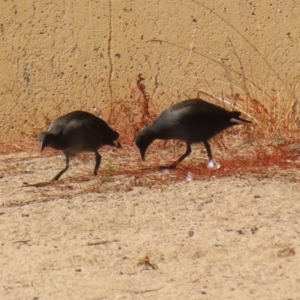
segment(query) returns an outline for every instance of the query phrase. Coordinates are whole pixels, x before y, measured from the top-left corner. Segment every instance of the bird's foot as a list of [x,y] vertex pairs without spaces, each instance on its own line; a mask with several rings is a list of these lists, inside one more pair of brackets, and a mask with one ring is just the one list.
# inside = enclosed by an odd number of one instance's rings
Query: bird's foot
[[207,168],[212,169],[219,169],[221,165],[213,160],[210,160],[207,165]]

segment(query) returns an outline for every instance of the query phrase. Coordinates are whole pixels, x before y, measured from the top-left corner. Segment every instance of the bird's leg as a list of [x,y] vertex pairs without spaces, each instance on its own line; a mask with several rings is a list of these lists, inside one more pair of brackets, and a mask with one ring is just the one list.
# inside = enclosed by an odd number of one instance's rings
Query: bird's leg
[[190,143],[185,142],[187,143],[186,144],[187,148],[185,153],[176,161],[169,166],[167,167],[163,167],[166,168],[176,168],[179,163],[183,161],[186,157],[190,155],[191,151],[191,147]]
[[216,169],[220,168],[220,164],[214,161],[213,158],[210,146],[208,142],[206,141],[203,142],[204,144],[208,155],[209,161],[207,165],[208,168],[211,169]]
[[69,156],[70,158],[69,154],[65,154],[66,158],[66,167],[55,176],[52,180],[53,181],[55,181],[59,179],[63,173],[67,171],[69,167]]
[[94,172],[95,177],[96,176],[101,162],[101,157],[99,153],[97,152],[99,151],[95,151],[96,161]]
[[187,148],[185,153],[178,159],[176,163],[178,164],[184,160],[185,158],[191,154],[191,147],[190,143],[185,142],[187,143],[186,144]]

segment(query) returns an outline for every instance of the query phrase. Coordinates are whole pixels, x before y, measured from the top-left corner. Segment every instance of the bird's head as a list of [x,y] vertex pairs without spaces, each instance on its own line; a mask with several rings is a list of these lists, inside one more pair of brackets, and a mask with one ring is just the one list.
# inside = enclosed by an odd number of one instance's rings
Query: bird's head
[[44,148],[51,145],[53,140],[54,135],[48,132],[43,132],[39,135],[38,139],[40,146],[41,152],[42,152]]
[[145,160],[145,155],[146,151],[149,146],[153,141],[154,139],[150,133],[146,130],[144,130],[138,134],[135,140],[135,143],[140,152],[140,153],[142,160]]
[[107,137],[107,141],[103,144],[109,144],[107,145],[113,146],[119,148],[121,148],[121,145],[119,141],[118,142],[119,134],[119,133],[115,131],[111,131],[109,135]]

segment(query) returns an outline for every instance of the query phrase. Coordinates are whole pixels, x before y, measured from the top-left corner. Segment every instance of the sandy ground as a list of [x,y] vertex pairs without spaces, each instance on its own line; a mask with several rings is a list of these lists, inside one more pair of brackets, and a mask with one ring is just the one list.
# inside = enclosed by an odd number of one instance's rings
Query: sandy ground
[[[107,151],[103,155],[102,172],[96,177],[92,176],[93,157],[84,161],[77,159],[72,160],[71,169],[56,183],[45,182],[56,174],[64,165],[62,156],[42,156],[38,153],[19,153],[0,156],[0,191],[1,195],[0,220],[0,263],[1,267],[0,288],[0,299],[28,299],[32,300],[57,299],[266,299],[300,299],[300,168],[287,170],[273,169],[260,174],[238,174],[222,178],[195,178],[191,181],[184,180],[148,186],[141,184],[147,175],[135,176],[126,174],[113,176],[107,171],[110,167],[105,165],[113,154]],[[164,178],[173,175],[176,171],[156,173],[158,182],[164,182]]]

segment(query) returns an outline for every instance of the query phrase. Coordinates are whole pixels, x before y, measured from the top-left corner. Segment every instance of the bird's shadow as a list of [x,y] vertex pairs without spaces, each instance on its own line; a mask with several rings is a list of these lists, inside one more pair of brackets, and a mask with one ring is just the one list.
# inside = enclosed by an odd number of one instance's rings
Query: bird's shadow
[[53,180],[49,181],[41,182],[31,184],[26,182],[23,182],[23,187],[37,187],[37,188],[41,187],[50,186],[58,183],[56,182],[58,181],[51,181]]
[[168,165],[156,166],[144,167],[140,168],[141,171],[154,172],[159,171],[172,170],[176,170],[177,166],[177,165],[170,164],[172,165]]
[[[85,176],[79,175],[79,176],[68,178],[69,177],[62,179],[58,180],[54,180],[54,179],[46,181],[34,183],[23,182],[23,187],[37,187],[37,188],[49,186],[59,185],[73,183],[79,183],[91,181],[91,178],[90,176]],[[94,176],[92,179],[102,178],[100,177],[98,177]]]
[[158,169],[161,170],[175,170],[177,168],[177,164],[170,164],[172,165],[167,165],[159,166]]

